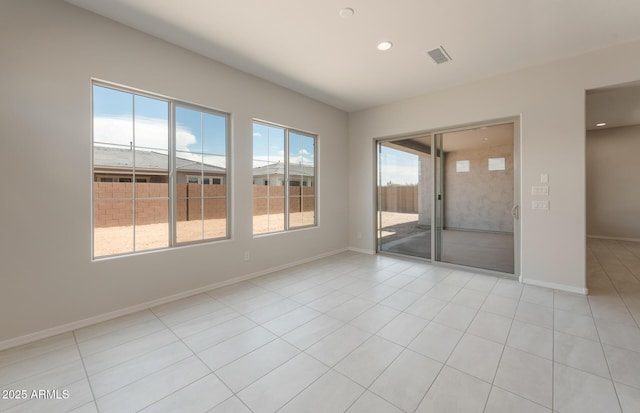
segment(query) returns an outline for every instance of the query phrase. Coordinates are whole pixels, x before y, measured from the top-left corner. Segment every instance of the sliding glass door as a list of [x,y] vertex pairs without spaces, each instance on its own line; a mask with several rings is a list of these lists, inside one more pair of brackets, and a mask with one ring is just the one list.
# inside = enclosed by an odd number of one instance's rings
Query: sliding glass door
[[430,153],[431,139],[428,135],[421,137],[390,141],[379,142],[377,146],[378,156],[378,182],[377,186],[378,202],[378,213],[377,238],[379,251],[394,253],[429,259],[431,258],[431,214],[433,193],[431,157]]
[[516,207],[514,192],[514,123],[435,134],[435,146],[441,160],[437,173],[437,206],[435,256],[438,261],[512,274],[515,268],[515,246],[514,230]]
[[431,259],[440,262],[482,269],[517,276],[518,212],[516,122],[504,123],[431,133],[420,136],[378,142],[378,226],[378,251]]

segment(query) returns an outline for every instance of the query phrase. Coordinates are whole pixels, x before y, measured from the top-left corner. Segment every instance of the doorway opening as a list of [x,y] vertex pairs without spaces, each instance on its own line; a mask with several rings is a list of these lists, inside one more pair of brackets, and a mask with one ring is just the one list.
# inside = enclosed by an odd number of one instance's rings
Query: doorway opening
[[440,263],[474,268],[513,277],[517,276],[519,235],[518,206],[518,147],[517,120],[504,121],[377,141],[377,252],[397,254],[421,258]]
[[586,91],[585,142],[586,189],[587,275],[587,286],[591,294],[606,293],[618,293],[622,295],[629,291],[629,286],[640,284],[640,191],[640,164],[637,159],[640,152],[640,81]]

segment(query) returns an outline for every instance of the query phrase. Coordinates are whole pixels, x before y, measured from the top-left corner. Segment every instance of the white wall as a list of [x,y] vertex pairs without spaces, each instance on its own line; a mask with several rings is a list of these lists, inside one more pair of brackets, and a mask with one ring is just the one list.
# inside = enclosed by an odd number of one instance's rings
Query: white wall
[[[373,225],[373,138],[382,137],[521,115],[522,254],[521,259],[521,275],[525,282],[582,291],[585,287],[585,240],[586,236],[585,189],[585,89],[638,80],[640,76],[640,42],[635,42],[496,77],[483,81],[350,114],[349,123],[350,133],[350,245],[354,248],[373,251],[375,247]],[[539,184],[540,173],[549,173],[550,208],[548,212],[531,210],[531,186]],[[357,232],[364,234],[361,238],[356,237]]]
[[586,144],[587,188],[587,234],[594,236],[600,236],[627,239],[640,239],[640,126],[622,127],[588,131]]
[[[57,0],[9,0],[0,4],[0,171],[3,178],[0,221],[0,342],[237,277],[342,249],[347,247],[347,115],[343,112]],[[233,238],[227,241],[92,262],[90,247],[91,234],[90,95],[91,77],[97,78],[230,112],[232,121],[232,175]],[[252,120],[256,117],[319,134],[319,228],[257,238],[252,238]],[[251,252],[251,262],[241,261],[244,250]]]

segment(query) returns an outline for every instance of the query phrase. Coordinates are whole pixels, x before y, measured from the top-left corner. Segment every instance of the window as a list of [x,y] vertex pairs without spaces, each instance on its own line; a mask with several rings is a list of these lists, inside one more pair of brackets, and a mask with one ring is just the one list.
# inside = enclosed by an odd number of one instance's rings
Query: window
[[490,171],[494,171],[505,170],[505,158],[503,157],[501,158],[489,158],[488,161],[488,170]]
[[228,237],[227,186],[201,185],[204,175],[226,177],[227,167],[228,115],[204,108],[185,104],[174,100],[95,82],[93,89],[93,258],[171,247],[180,244]]
[[470,170],[470,161],[468,160],[458,160],[460,161],[456,161],[456,172],[469,172]]
[[186,179],[187,179],[187,183],[201,183],[205,185],[210,185],[208,184],[217,185],[221,185],[223,180],[221,179],[223,178],[215,178],[207,176],[202,177],[200,176],[187,176]]
[[254,235],[288,230],[316,225],[316,192],[315,188],[316,168],[316,136],[287,128],[259,122],[253,122],[253,231]]

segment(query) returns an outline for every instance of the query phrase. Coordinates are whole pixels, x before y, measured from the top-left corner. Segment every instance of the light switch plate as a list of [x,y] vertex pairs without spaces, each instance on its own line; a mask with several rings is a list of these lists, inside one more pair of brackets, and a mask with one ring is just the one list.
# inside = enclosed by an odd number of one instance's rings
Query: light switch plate
[[549,210],[549,201],[547,200],[535,200],[533,201],[532,202],[532,209],[535,210]]
[[549,194],[549,186],[532,186],[532,195],[543,195],[548,196]]
[[543,172],[540,176],[540,182],[543,183],[547,183],[549,182],[549,178],[548,174],[544,173]]

